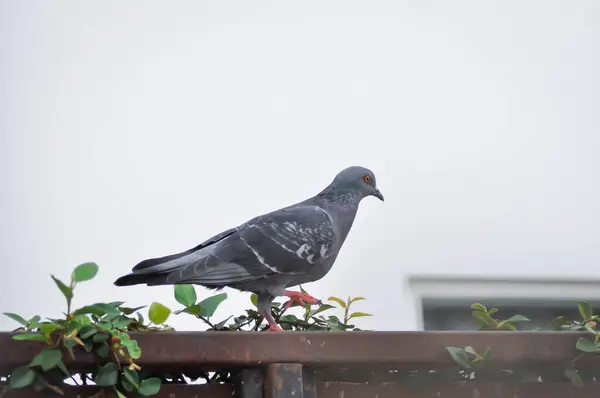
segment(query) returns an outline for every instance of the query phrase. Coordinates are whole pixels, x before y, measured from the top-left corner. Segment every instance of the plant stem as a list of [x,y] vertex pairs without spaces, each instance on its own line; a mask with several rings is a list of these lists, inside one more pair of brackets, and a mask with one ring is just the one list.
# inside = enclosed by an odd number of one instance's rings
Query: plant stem
[[197,315],[197,317],[207,324],[213,329],[215,328],[214,324],[211,323],[209,319],[203,316],[199,315]]

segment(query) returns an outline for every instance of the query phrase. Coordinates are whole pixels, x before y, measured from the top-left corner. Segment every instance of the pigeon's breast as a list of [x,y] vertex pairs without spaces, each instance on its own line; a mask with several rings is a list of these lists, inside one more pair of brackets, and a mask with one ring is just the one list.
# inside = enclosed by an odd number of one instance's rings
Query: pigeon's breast
[[335,244],[336,252],[336,256],[339,250],[345,241],[353,224],[357,213],[358,207],[357,205],[347,204],[342,205],[333,203],[328,206],[325,209],[332,221],[332,224],[336,233],[336,240]]

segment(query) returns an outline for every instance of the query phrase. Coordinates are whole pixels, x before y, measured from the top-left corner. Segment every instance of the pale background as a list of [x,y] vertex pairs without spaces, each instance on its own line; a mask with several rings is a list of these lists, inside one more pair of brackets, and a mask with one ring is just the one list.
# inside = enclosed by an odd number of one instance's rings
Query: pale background
[[[457,276],[591,278],[600,277],[600,131],[600,3],[596,1],[457,1],[212,1],[0,1],[0,153],[1,169],[0,310],[24,314],[60,315],[62,299],[48,274],[66,279],[74,265],[93,260],[101,266],[97,279],[76,291],[76,306],[95,301],[125,300],[133,305],[158,301],[174,306],[172,287],[113,287],[112,282],[142,259],[185,250],[214,234],[260,214],[317,194],[341,168],[358,163],[374,170],[387,201],[364,200],[354,227],[334,269],[321,281],[305,286],[314,296],[361,295],[368,298],[356,308],[376,314],[359,325],[369,328],[402,330],[417,328],[414,303],[404,276],[449,274]],[[250,295],[229,290],[230,298],[219,311],[217,319],[248,307]],[[203,328],[192,317],[178,316],[169,323],[181,329]],[[16,323],[0,317],[0,329],[14,329]]]

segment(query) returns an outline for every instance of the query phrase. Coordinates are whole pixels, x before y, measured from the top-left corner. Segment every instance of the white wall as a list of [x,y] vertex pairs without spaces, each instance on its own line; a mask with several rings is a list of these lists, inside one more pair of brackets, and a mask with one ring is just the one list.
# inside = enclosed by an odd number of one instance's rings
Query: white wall
[[[140,260],[184,250],[218,232],[258,214],[295,202],[317,192],[342,168],[355,163],[374,169],[387,201],[366,200],[340,259],[328,277],[305,288],[315,295],[365,295],[368,299],[359,308],[377,314],[362,325],[379,329],[415,329],[413,306],[403,281],[404,273],[540,277],[565,275],[596,278],[600,272],[600,220],[598,111],[600,104],[600,4],[596,1],[448,1],[162,2],[143,1],[47,2],[4,0],[0,2],[0,174],[4,194],[0,197],[0,260],[5,275],[0,279],[0,311],[58,315],[61,299],[47,274],[66,277],[73,266],[88,259],[101,264],[99,278],[78,294],[77,303],[121,298],[137,305],[155,300],[173,304],[170,287],[113,288],[112,282]],[[248,295],[232,292],[220,315],[247,307]],[[172,324],[183,329],[200,328],[191,318],[179,317]],[[10,320],[0,318],[0,330],[15,327]]]

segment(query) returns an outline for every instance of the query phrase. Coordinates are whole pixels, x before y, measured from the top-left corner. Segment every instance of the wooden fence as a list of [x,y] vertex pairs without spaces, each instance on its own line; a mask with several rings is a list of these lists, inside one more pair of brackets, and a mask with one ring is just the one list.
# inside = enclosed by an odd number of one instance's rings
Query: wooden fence
[[[182,379],[164,383],[155,398],[190,398],[194,397],[217,398],[282,398],[392,398],[536,398],[569,397],[588,398],[599,395],[600,354],[583,354],[575,348],[578,337],[589,335],[572,332],[279,332],[146,332],[131,334],[143,351],[137,364],[156,373],[183,374],[193,377],[207,371],[226,371],[231,373],[231,382],[219,384],[186,384]],[[12,333],[0,333],[0,375],[6,376],[15,368],[26,365],[44,346],[38,342],[12,340]],[[489,349],[492,355],[479,366],[467,369],[454,361],[446,347],[467,347],[479,353]],[[65,397],[112,397],[112,393],[95,386],[64,387]],[[88,373],[97,365],[97,358],[88,353],[66,361],[67,368]],[[10,390],[5,398],[61,396],[47,390],[36,392],[30,388]],[[565,374],[576,369],[583,382],[583,386],[575,386]]]

